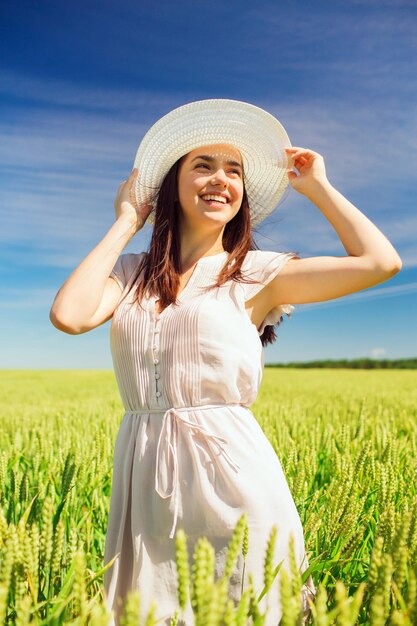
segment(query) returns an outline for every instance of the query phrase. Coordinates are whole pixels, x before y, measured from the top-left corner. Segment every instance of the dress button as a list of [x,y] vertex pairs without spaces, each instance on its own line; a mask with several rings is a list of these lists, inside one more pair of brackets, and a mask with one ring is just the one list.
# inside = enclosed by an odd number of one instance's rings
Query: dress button
[[156,379],[159,379],[160,378],[160,374],[156,373],[155,376]]
[[153,363],[154,361],[154,364],[158,364],[159,363],[159,359],[155,358],[157,359],[154,359]]
[[156,394],[157,397],[161,396],[161,392],[159,391],[157,391]]
[[158,345],[154,344],[153,347],[154,350],[157,350],[158,349]]

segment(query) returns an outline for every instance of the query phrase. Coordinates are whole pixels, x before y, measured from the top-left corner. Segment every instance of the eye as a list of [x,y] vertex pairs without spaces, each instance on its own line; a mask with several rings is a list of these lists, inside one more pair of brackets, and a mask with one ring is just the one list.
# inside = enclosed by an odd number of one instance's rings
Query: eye
[[[203,163],[201,163],[196,165],[196,168],[204,167],[208,169],[210,169],[208,165]],[[240,175],[240,171],[236,169],[229,170],[235,173],[239,175]]]

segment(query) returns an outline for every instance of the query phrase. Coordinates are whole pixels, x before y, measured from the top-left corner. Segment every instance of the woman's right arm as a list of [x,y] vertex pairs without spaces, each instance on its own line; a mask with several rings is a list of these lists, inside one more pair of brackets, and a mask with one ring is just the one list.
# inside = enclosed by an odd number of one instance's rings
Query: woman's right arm
[[150,210],[140,212],[130,202],[130,186],[134,181],[136,175],[134,170],[128,180],[119,187],[118,193],[115,203],[116,220],[99,244],[87,255],[63,284],[56,295],[50,311],[50,321],[57,329],[69,334],[81,334],[93,329],[110,319],[120,299],[122,291],[116,280],[109,276],[124,248],[132,238],[142,227]]

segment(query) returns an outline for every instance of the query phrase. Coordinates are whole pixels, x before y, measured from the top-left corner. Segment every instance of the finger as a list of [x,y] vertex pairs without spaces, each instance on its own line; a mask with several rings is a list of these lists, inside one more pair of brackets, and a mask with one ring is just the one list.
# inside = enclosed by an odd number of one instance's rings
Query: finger
[[295,153],[290,157],[293,161],[294,162],[298,162],[301,155],[301,153]]
[[304,165],[310,162],[310,160],[312,157],[312,155],[303,155],[301,153],[294,157],[296,162],[297,163],[303,165]]
[[286,148],[285,151],[292,156],[296,153],[304,151],[304,149],[300,147],[294,147],[290,148]]
[[137,208],[136,195],[134,189],[134,188],[133,179],[129,187],[129,198],[132,205],[136,208]]
[[130,193],[132,193],[132,191],[134,187],[134,181],[132,177],[129,181],[129,185],[128,185]]
[[291,157],[294,158],[302,154],[306,156],[311,156],[315,154],[314,151],[307,149],[299,147],[294,147],[288,150],[291,150]]

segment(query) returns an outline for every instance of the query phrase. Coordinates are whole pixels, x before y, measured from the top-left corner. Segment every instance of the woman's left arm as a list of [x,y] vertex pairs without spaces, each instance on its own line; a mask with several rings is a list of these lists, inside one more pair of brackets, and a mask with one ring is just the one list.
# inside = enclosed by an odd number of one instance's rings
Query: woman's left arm
[[288,170],[288,177],[292,187],[310,199],[321,211],[335,229],[348,255],[343,257],[329,256],[290,259],[271,282],[267,285],[268,297],[272,307],[287,303],[306,303],[333,299],[368,288],[385,281],[400,271],[402,264],[401,259],[392,245],[379,229],[356,207],[331,185],[326,175],[323,157],[316,152],[299,147],[286,148],[290,166],[296,167],[300,174]]

